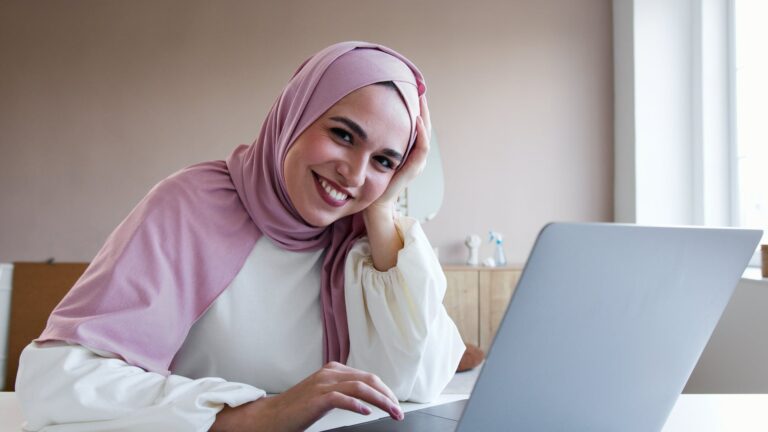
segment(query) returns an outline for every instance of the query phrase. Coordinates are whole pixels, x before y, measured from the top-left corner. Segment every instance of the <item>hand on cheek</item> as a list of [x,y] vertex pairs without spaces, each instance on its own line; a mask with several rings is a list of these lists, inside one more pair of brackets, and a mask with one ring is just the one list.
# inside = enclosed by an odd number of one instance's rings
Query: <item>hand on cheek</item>
[[364,211],[371,213],[392,212],[398,197],[411,181],[421,174],[425,166],[430,147],[429,141],[431,134],[431,123],[425,97],[421,95],[420,102],[422,116],[417,117],[416,124],[416,139],[403,166],[399,168],[390,181],[388,186],[384,193]]
[[420,99],[422,116],[418,117],[416,123],[416,139],[405,162],[393,176],[383,194],[362,212],[372,252],[372,258],[374,266],[378,271],[386,271],[396,265],[399,250],[403,248],[403,240],[397,231],[394,220],[394,208],[397,198],[408,183],[421,173],[425,166],[429,149],[430,127],[429,114],[424,96]]

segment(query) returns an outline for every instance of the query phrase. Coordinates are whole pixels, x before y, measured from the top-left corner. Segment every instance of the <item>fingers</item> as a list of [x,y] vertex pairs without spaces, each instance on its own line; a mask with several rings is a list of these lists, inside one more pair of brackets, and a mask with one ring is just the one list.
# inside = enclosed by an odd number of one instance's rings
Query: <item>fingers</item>
[[328,368],[336,375],[334,376],[335,382],[356,381],[362,382],[384,395],[395,404],[399,404],[397,398],[390,388],[376,375],[358,370],[342,364],[337,364],[329,367]]
[[371,409],[354,397],[350,396],[338,391],[333,391],[326,393],[323,397],[325,406],[324,406],[323,411],[329,411],[334,408],[337,408],[359,413],[363,415],[368,415],[371,413]]
[[338,408],[345,409],[367,415],[371,410],[359,401],[364,401],[389,413],[393,419],[399,420],[403,419],[403,412],[394,393],[374,374],[358,370],[336,362],[330,362],[324,366],[319,375],[319,379],[327,385],[327,392],[324,396],[325,409]]
[[[420,98],[420,103],[421,115],[417,118],[417,122],[416,126],[417,130],[417,137],[413,151],[420,147],[424,148],[427,153],[430,147],[432,125],[431,124],[431,119],[427,102],[426,96],[422,95]],[[426,154],[424,156],[426,159]]]
[[431,136],[431,132],[432,128],[431,119],[427,102],[425,94],[420,97],[420,113],[421,111],[420,117],[423,119],[425,128],[427,132],[428,136]]
[[263,419],[265,426],[257,430],[304,430],[326,414],[330,410],[337,408],[365,415],[371,414],[372,410],[367,404],[377,407],[389,413],[393,419],[402,420],[404,415],[392,391],[375,375],[352,368],[336,362],[330,362],[318,371],[279,395],[269,398],[258,404],[254,403],[246,405],[262,414],[257,417]]
[[430,148],[430,138],[423,120],[420,116],[417,120],[417,135],[416,140],[403,166],[399,171],[412,171],[408,176],[407,181],[409,181],[416,177],[424,170]]
[[431,136],[424,122],[423,118],[419,117],[417,121],[417,130],[419,131],[414,147],[421,147],[428,151],[430,147]]
[[375,406],[384,411],[389,413],[392,418],[398,420],[402,419],[403,413],[401,408],[384,394],[365,383],[361,381],[345,381],[337,384],[333,387],[335,392],[341,393],[345,395],[350,396]]

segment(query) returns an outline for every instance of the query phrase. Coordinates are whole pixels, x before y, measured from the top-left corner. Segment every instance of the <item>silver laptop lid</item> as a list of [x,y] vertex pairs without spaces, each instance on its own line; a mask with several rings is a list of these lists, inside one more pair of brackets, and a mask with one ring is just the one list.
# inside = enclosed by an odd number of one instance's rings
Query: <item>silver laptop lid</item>
[[649,227],[613,224],[554,224],[547,225],[538,237],[458,427],[463,431],[651,431],[660,430],[703,350],[761,236],[760,230]]

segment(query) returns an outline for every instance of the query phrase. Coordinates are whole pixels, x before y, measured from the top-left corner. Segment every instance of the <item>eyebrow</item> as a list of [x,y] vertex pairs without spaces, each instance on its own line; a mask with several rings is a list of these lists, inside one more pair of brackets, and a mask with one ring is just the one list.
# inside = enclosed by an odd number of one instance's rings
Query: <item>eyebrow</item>
[[344,124],[364,140],[367,140],[368,138],[367,134],[361,126],[347,117],[335,116],[330,118],[330,119]]
[[[348,127],[363,140],[367,141],[368,137],[367,134],[361,126],[357,123],[350,119],[346,117],[340,116],[329,117],[332,120],[342,123]],[[388,149],[381,150],[384,154],[400,162],[403,160],[403,155],[395,150],[387,148]]]

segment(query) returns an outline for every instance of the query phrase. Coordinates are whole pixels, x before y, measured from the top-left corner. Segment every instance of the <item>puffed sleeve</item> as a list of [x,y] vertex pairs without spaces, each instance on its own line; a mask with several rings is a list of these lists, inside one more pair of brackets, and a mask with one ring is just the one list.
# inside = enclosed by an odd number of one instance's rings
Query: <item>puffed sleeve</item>
[[401,217],[396,219],[396,226],[405,246],[398,253],[396,266],[384,272],[374,269],[368,238],[362,237],[351,249],[345,264],[345,294],[350,340],[350,352],[347,362],[349,366],[376,374],[389,386],[400,400],[427,402],[436,398],[452,378],[465,348],[456,326],[447,314],[442,302],[446,288],[446,278],[431,246],[417,221],[411,218]]
[[216,414],[226,405],[234,407],[257,399],[265,395],[264,391],[245,384],[228,382],[220,378],[191,379],[177,375],[165,376],[130,365],[117,358],[110,358],[110,353],[92,350],[80,345],[71,345],[64,342],[47,342],[42,344],[33,342],[22,351],[16,386],[16,393],[26,421],[24,429],[30,431],[64,432],[75,431],[207,431],[215,420]]

